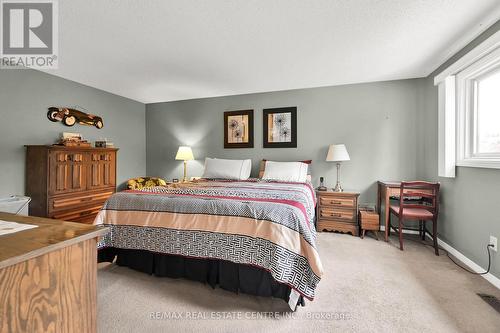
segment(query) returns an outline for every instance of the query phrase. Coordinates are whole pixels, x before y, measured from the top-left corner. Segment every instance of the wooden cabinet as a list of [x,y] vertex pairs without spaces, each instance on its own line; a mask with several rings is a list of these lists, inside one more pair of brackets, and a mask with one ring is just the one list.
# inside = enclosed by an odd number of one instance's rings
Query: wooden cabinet
[[115,158],[116,154],[113,151],[109,152],[94,152],[90,153],[90,166],[88,184],[88,189],[97,189],[104,188],[116,185],[115,174],[115,164],[116,166]]
[[30,215],[53,218],[78,222],[92,223],[103,204],[116,190],[116,159],[117,149],[113,148],[72,147],[56,146],[27,146],[26,167],[26,194],[32,198],[30,206]]
[[52,169],[54,168],[52,177],[49,177],[50,181],[49,188],[49,194],[54,195],[58,194],[84,190],[86,189],[85,179],[86,173],[84,169],[84,154],[81,152],[55,151],[49,155],[50,160],[49,163]]
[[379,224],[379,214],[376,213],[378,212],[372,211],[361,211],[359,212],[359,216],[361,231],[361,238],[364,238],[366,231],[372,231],[376,237],[377,241],[378,239],[378,232],[380,227]]
[[335,192],[331,190],[326,191],[317,191],[318,204],[317,205],[317,231],[336,231],[350,233],[355,236],[357,236],[359,232],[358,217],[358,201],[359,193],[355,192]]
[[97,238],[106,234],[108,230],[104,228],[49,219],[15,215],[0,212],[0,220],[36,225],[36,228],[1,236],[0,247],[0,332],[60,332],[96,332],[97,328]]

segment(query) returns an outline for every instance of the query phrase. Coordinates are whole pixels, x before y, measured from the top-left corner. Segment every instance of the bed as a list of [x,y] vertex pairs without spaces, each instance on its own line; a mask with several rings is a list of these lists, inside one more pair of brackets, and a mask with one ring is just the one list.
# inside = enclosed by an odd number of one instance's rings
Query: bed
[[316,245],[316,233],[314,223],[316,197],[311,183],[298,183],[255,180],[237,181],[200,179],[194,182],[119,192],[110,197],[98,215],[94,223],[108,227],[111,231],[98,242],[99,261],[115,261],[119,265],[127,266],[150,274],[201,281],[228,290],[256,295],[277,297],[286,301],[293,310],[298,305],[304,305],[304,299],[313,300],[323,271]]

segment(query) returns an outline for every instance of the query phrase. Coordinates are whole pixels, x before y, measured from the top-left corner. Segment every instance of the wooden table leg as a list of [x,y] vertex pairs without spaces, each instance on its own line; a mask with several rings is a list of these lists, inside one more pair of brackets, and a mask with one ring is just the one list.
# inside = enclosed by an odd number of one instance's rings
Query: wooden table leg
[[378,186],[377,195],[377,212],[379,216],[379,225],[381,224],[382,220],[381,210],[382,196],[382,189],[383,187],[379,182]]
[[389,219],[389,213],[390,215],[389,206],[389,192],[387,189],[387,187],[384,187],[383,195],[384,203],[385,208],[384,206],[385,215],[384,213],[385,229],[385,241],[388,242],[388,237],[390,232]]

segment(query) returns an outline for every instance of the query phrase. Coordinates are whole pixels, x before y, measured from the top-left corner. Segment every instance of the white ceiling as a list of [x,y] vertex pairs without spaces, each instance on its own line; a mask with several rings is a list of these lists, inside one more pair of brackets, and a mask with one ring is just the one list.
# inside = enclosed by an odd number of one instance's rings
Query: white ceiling
[[59,69],[48,72],[68,79],[146,103],[238,94],[418,77],[426,76],[451,55],[500,18],[500,1],[496,0],[212,0],[148,0],[73,0],[59,2]]

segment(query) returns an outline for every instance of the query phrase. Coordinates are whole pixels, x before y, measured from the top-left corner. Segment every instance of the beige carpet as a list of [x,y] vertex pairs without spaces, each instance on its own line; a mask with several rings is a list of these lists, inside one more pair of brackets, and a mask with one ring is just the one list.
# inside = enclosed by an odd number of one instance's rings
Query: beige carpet
[[391,240],[389,244],[369,238],[362,239],[346,235],[327,233],[321,233],[318,240],[319,248],[325,271],[324,276],[318,287],[316,299],[292,314],[286,312],[288,306],[281,300],[234,294],[196,282],[155,277],[111,264],[100,264],[98,274],[98,332],[314,332],[500,332],[500,315],[475,294],[479,292],[500,296],[500,291],[480,277],[469,274],[457,267],[444,255],[435,257],[432,249],[407,240],[407,249],[402,253],[396,246],[396,240]]

